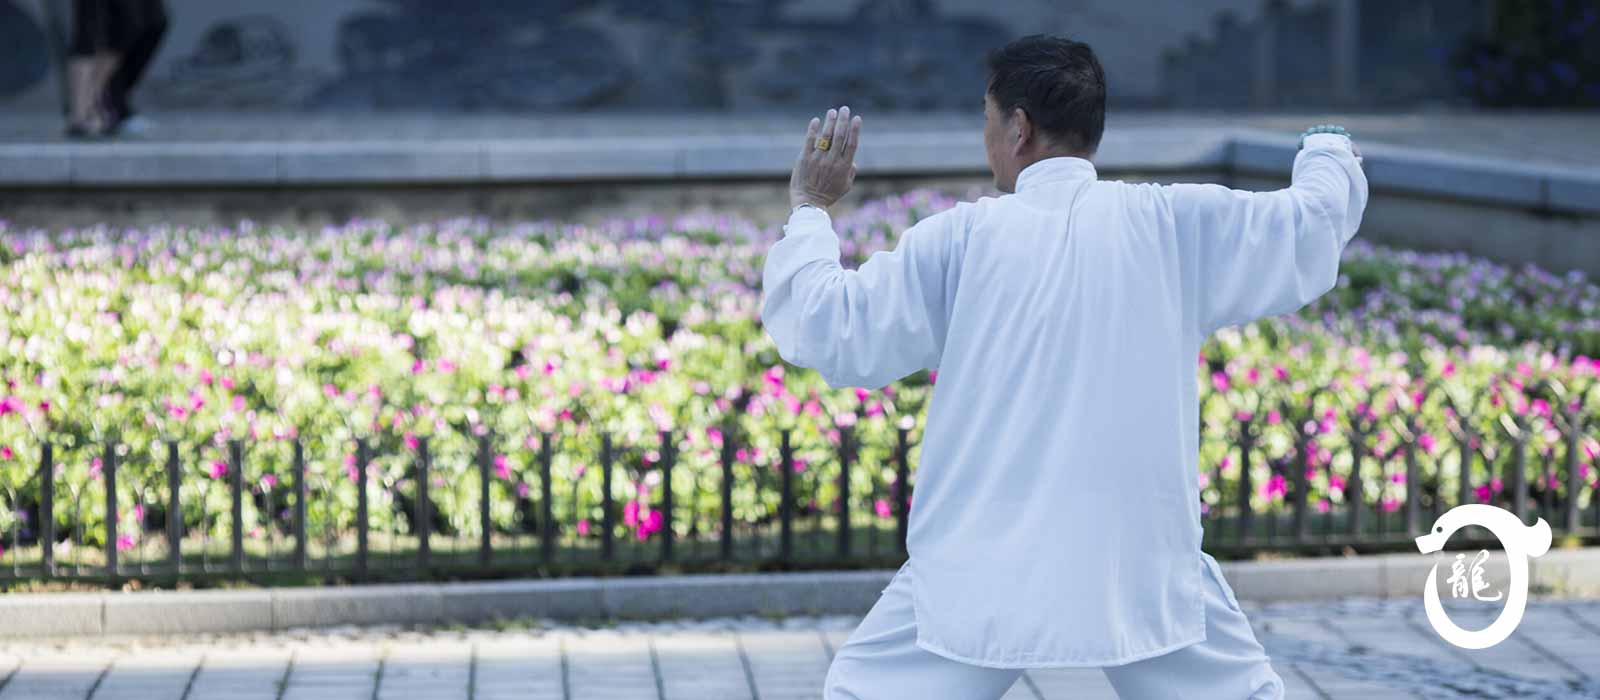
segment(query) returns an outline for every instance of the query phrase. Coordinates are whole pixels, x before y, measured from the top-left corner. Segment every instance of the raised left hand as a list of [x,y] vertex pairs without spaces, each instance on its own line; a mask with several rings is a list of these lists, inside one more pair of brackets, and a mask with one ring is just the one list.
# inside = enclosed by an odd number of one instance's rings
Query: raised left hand
[[[860,116],[851,117],[849,107],[844,106],[836,110],[830,108],[824,121],[814,117],[809,123],[803,148],[797,159],[791,175],[790,190],[791,208],[805,202],[826,209],[847,193],[853,183],[856,171],[853,160],[858,142],[861,125]],[[818,150],[817,143],[822,138],[827,138],[828,150]]]

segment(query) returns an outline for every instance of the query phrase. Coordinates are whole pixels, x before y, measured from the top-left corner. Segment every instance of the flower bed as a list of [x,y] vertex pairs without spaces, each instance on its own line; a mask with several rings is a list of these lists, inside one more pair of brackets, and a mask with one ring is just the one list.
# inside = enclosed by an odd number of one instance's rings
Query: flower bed
[[[229,534],[229,439],[245,440],[245,536],[252,541],[282,535],[288,516],[285,478],[293,441],[303,445],[313,498],[307,524],[314,537],[337,538],[355,519],[355,437],[370,439],[380,493],[370,515],[381,530],[410,532],[413,454],[428,439],[437,533],[479,533],[479,489],[472,473],[478,435],[492,436],[492,529],[523,532],[530,521],[540,434],[552,436],[554,513],[564,538],[598,538],[600,484],[593,474],[600,431],[616,435],[620,472],[614,486],[627,536],[639,541],[660,535],[657,430],[678,435],[675,527],[717,521],[719,449],[728,420],[738,425],[740,477],[763,480],[777,467],[777,429],[793,428],[797,472],[832,462],[841,426],[850,426],[863,449],[850,493],[863,517],[889,518],[890,453],[899,427],[915,430],[937,374],[921,372],[881,391],[829,390],[812,371],[784,366],[758,323],[760,262],[778,230],[728,216],[701,215],[615,220],[590,226],[535,222],[505,227],[467,220],[412,226],[360,220],[313,232],[270,228],[22,231],[0,227],[0,310],[0,475],[10,507],[0,513],[7,548],[32,537],[42,441],[55,445],[58,531],[96,545],[105,511],[102,444],[118,444],[119,520],[133,550],[162,530],[168,441],[180,445],[185,530],[216,538]],[[1455,494],[1463,441],[1482,455],[1471,482],[1485,501],[1504,497],[1512,443],[1526,446],[1529,495],[1566,499],[1564,415],[1591,415],[1600,344],[1600,288],[1582,277],[1508,268],[1465,256],[1390,250],[1356,240],[1347,252],[1338,289],[1300,312],[1218,332],[1196,360],[1203,401],[1202,485],[1207,511],[1238,510],[1242,432],[1251,434],[1250,510],[1281,509],[1300,468],[1307,469],[1308,504],[1328,511],[1355,494],[1378,510],[1397,510],[1405,499],[1404,446],[1414,444],[1431,492]],[[889,245],[912,222],[954,202],[929,190],[868,203],[837,219],[850,267]],[[773,517],[775,493],[743,487],[735,496],[735,520],[748,524]],[[1574,443],[1582,484],[1593,484],[1599,442],[1586,434]],[[801,507],[826,511],[837,485],[813,471],[815,497]],[[1351,475],[1355,444],[1368,456],[1360,475]]]

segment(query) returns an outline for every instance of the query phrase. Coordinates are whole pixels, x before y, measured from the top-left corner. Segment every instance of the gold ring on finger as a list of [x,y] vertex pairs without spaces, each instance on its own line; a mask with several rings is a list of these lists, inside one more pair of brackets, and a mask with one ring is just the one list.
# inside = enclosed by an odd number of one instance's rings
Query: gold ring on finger
[[831,146],[831,139],[828,137],[821,137],[816,140],[815,146],[816,150],[823,151],[828,151]]

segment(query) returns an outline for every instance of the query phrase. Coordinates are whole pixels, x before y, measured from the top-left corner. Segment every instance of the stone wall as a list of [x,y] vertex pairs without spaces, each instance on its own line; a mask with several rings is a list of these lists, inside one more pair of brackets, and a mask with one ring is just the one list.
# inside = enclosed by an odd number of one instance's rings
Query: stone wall
[[[1307,80],[1337,75],[1370,87],[1371,102],[1400,106],[1439,95],[1430,62],[1476,15],[1441,10],[1444,5],[1481,5],[1484,0],[1267,0],[1007,0],[426,0],[167,0],[172,25],[138,98],[156,110],[327,110],[511,111],[598,110],[631,111],[762,110],[845,102],[874,110],[979,110],[985,51],[1023,33],[1050,32],[1087,40],[1103,56],[1115,107],[1319,107],[1327,97]],[[47,26],[62,35],[72,3],[66,0],[0,0],[0,36],[9,57],[0,67],[0,105],[14,109],[57,110],[60,100]],[[1417,26],[1432,32],[1417,43]]]

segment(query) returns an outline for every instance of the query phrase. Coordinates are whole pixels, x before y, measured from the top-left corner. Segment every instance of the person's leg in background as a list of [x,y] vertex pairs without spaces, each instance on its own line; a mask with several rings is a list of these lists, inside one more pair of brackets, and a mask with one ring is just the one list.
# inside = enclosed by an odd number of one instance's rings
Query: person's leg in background
[[1202,553],[1206,575],[1205,606],[1207,636],[1204,641],[1161,656],[1103,670],[1120,697],[1126,700],[1282,700],[1284,693],[1283,680],[1272,668],[1264,648],[1260,645],[1214,559]]
[[130,101],[131,92],[143,75],[167,30],[168,17],[162,0],[117,0],[128,35],[128,41],[121,60],[108,78],[105,89],[105,101],[116,126],[120,126],[135,114]]
[[899,700],[905,698],[967,700],[998,700],[1019,680],[1024,669],[999,669],[960,663],[915,646],[916,627],[909,587],[909,570],[903,566],[859,625],[835,654],[824,681],[823,700]]
[[68,67],[70,115],[67,134],[74,136],[101,136],[110,130],[112,119],[101,98],[104,85],[116,63],[116,54],[112,51],[116,43],[114,13],[110,0],[76,0],[73,4],[73,37]]

